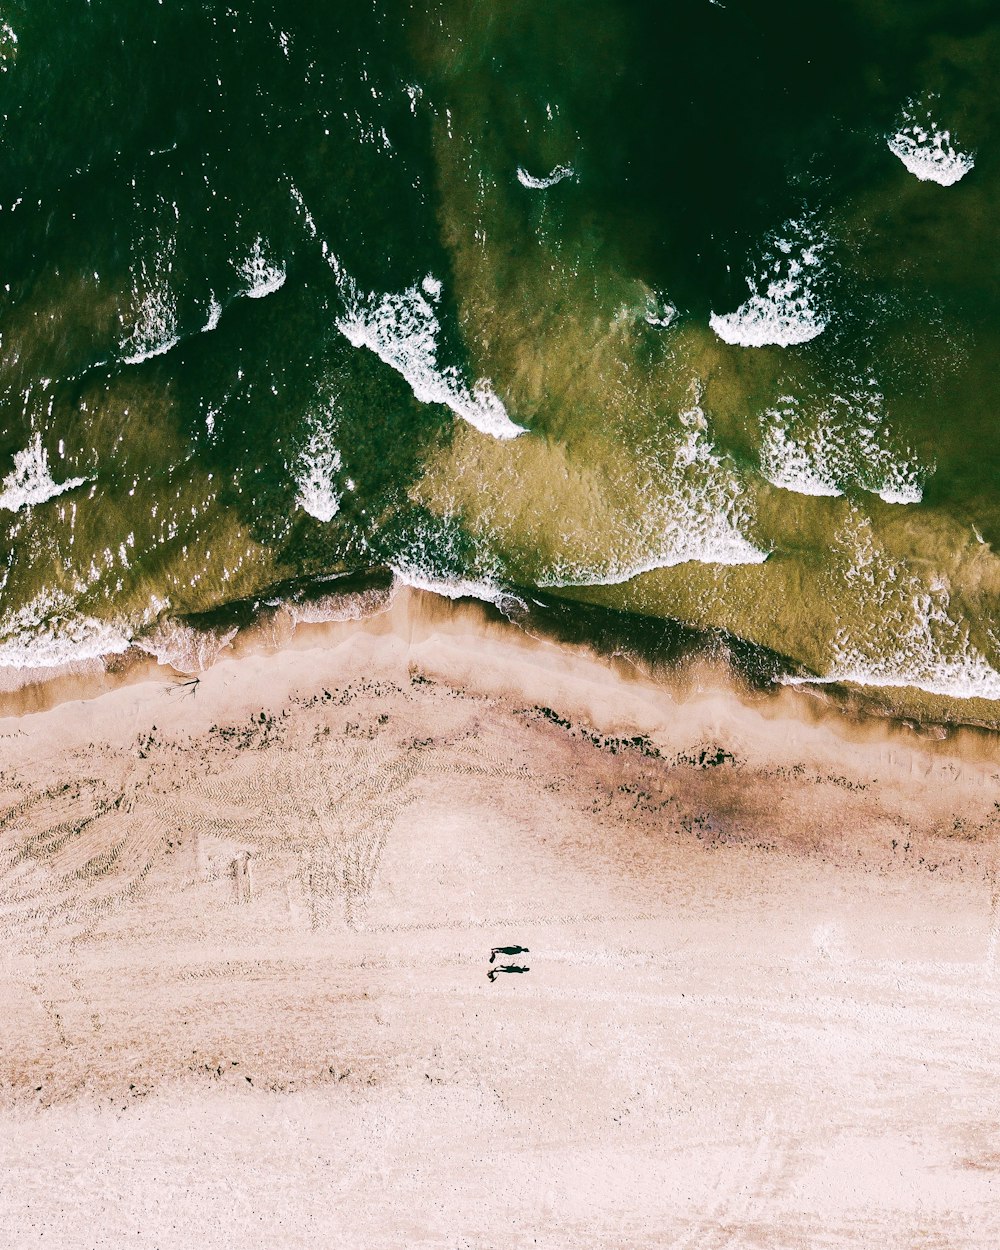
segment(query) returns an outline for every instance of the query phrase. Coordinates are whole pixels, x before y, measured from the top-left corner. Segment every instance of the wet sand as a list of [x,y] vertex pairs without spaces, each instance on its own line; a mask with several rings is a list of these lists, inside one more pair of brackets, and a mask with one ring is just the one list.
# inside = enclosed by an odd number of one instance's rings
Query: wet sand
[[[166,675],[0,722],[0,981],[0,1227],[9,1246],[640,1247],[995,1247],[1000,1241],[1000,951],[996,880],[1000,779],[993,737],[967,734],[934,741],[884,722],[854,723],[796,692],[751,700],[706,670],[670,690],[584,653],[525,638],[470,608],[404,593],[382,617],[300,632],[280,653],[221,660],[193,686]],[[491,947],[526,946],[511,962],[530,970],[487,980]]]

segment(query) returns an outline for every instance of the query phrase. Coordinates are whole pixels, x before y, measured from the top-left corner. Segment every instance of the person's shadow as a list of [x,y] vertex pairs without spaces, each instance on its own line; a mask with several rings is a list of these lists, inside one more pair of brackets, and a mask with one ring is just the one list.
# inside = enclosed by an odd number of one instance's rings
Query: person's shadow
[[509,956],[513,956],[525,953],[530,953],[527,948],[517,945],[512,946],[504,946],[492,948],[489,962],[493,964],[497,954]]
[[530,970],[529,967],[512,964],[502,965],[490,969],[487,975],[491,983],[495,981],[496,976],[500,973],[511,973],[516,974],[525,973]]

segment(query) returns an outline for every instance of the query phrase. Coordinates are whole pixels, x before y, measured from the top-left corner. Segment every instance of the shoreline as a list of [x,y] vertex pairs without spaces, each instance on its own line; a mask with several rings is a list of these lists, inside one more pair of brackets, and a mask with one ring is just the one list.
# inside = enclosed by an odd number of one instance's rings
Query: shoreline
[[[195,620],[164,622],[174,635],[167,644],[154,635],[120,653],[47,669],[19,669],[0,677],[0,719],[46,713],[66,703],[94,700],[119,689],[153,683],[201,683],[216,665],[295,651],[340,647],[354,634],[419,638],[434,632],[507,645],[520,657],[540,648],[553,658],[590,663],[627,688],[638,683],[683,699],[701,682],[753,708],[770,708],[769,715],[841,725],[846,733],[946,742],[949,750],[988,758],[1000,735],[1000,723],[921,713],[924,709],[894,706],[886,700],[900,691],[785,678],[781,659],[739,640],[713,636],[672,622],[639,622],[670,637],[666,644],[623,646],[622,632],[636,625],[626,614],[569,603],[561,620],[542,613],[515,621],[493,605],[475,598],[454,598],[392,580],[336,578],[330,593],[313,599],[272,598],[236,603]],[[579,620],[578,609],[591,612],[599,625]],[[602,639],[600,633],[610,619],[612,633]],[[904,690],[924,700],[927,692]],[[962,701],[946,698],[949,709]]]

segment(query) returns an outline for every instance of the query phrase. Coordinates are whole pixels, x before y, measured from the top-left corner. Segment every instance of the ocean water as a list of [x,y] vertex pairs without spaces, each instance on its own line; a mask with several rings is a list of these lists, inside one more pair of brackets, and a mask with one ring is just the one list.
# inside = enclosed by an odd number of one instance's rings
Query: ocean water
[[631,626],[635,638],[697,636],[773,657],[772,674],[788,681],[861,687],[903,712],[1000,722],[1000,231],[1000,12],[981,0],[848,0],[807,10],[782,0],[611,0],[320,4],[302,0],[10,0],[0,6],[0,528],[0,667],[33,669],[140,649],[189,668],[209,661],[236,626],[208,628],[230,604],[264,610],[290,594],[300,620],[353,611],[330,587],[369,573],[455,597],[469,594],[569,635]]

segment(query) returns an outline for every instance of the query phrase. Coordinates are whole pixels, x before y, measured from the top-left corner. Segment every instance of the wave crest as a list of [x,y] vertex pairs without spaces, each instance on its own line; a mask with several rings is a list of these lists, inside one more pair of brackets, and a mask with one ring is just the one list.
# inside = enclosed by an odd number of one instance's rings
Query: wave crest
[[897,124],[898,129],[886,139],[889,149],[915,177],[922,181],[932,181],[942,186],[950,186],[964,178],[974,167],[974,156],[956,149],[949,130],[940,128],[930,112],[935,96],[927,96],[923,101],[911,100],[904,106]]
[[91,480],[85,477],[71,478],[57,484],[52,476],[48,460],[48,454],[41,441],[41,434],[37,433],[25,449],[14,454],[14,469],[3,481],[0,493],[0,509],[15,512],[37,505],[82,485]]
[[760,270],[746,281],[752,295],[735,312],[722,315],[712,312],[708,323],[719,338],[729,344],[748,347],[799,345],[810,341],[822,333],[828,322],[819,290],[823,276],[823,259],[830,240],[811,215],[787,221],[780,231],[768,237]]
[[513,422],[488,380],[479,379],[469,388],[456,365],[440,366],[438,358],[441,329],[437,309],[443,285],[431,275],[400,293],[363,294],[334,257],[330,257],[347,310],[336,322],[338,330],[356,347],[368,348],[406,380],[419,402],[443,404],[482,433],[498,439],[511,439],[527,431]]

